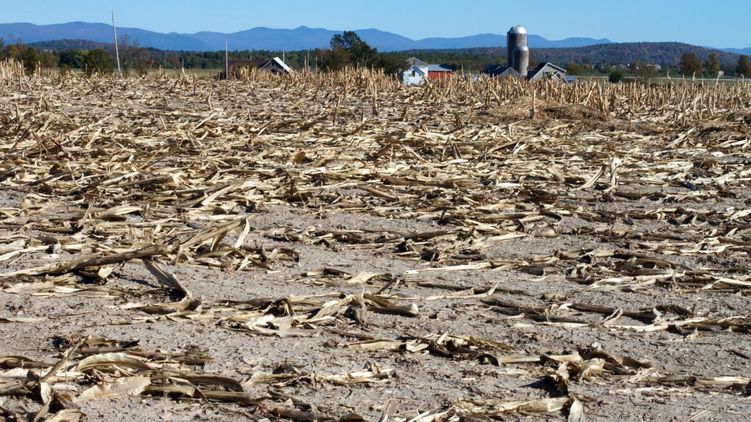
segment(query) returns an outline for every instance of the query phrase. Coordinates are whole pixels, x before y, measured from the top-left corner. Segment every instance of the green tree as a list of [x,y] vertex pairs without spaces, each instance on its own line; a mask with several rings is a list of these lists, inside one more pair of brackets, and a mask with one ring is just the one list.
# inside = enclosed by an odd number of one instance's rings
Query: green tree
[[680,61],[680,70],[682,74],[687,76],[691,76],[695,74],[701,74],[702,69],[702,65],[700,59],[696,54],[687,52],[682,55]]
[[377,62],[376,67],[383,69],[384,73],[389,75],[393,75],[399,72],[404,65],[404,60],[400,57],[395,55],[391,55],[379,54]]
[[371,47],[358,36],[356,32],[352,31],[346,31],[341,34],[335,34],[330,41],[331,51],[343,50],[347,51],[351,56],[352,63],[359,67],[366,67],[372,65],[377,58],[377,50]]
[[151,59],[148,49],[142,48],[138,42],[127,35],[123,35],[120,39],[119,44],[119,49],[122,67],[123,72],[127,75],[131,70],[135,70],[140,75],[147,74]]
[[41,57],[39,52],[34,48],[24,47],[21,52],[20,58],[23,63],[25,70],[29,73],[34,73],[40,68],[41,64]]
[[608,78],[609,82],[614,83],[618,83],[622,81],[624,77],[624,75],[622,71],[616,69],[616,70],[611,71]]
[[572,61],[567,64],[566,64],[565,68],[568,73],[572,75],[582,75],[583,73],[583,67],[578,64]]
[[56,52],[48,51],[44,51],[40,53],[40,63],[42,68],[49,69],[57,67],[59,62],[59,56]]
[[27,46],[20,42],[9,45],[5,48],[5,55],[9,58],[18,61],[22,63],[27,73],[35,73],[40,67],[42,58],[38,50]]
[[73,49],[63,50],[60,54],[59,63],[60,67],[65,66],[69,68],[74,68],[83,69],[85,62],[85,53],[80,50]]
[[749,56],[743,55],[739,57],[736,69],[736,74],[743,77],[747,78],[751,77],[751,64],[749,61]]
[[14,60],[23,61],[23,55],[25,51],[26,47],[22,44],[16,44],[12,44],[8,45],[5,49],[5,54],[7,58]]
[[114,65],[112,57],[106,50],[100,48],[87,52],[84,63],[87,75],[91,75],[95,73],[112,73],[114,69]]
[[716,76],[722,68],[720,63],[718,54],[714,52],[711,52],[708,57],[704,64],[705,71],[708,76]]
[[351,53],[347,50],[342,48],[332,48],[334,49],[324,51],[320,53],[321,62],[324,69],[335,71],[340,70],[352,64],[353,61]]

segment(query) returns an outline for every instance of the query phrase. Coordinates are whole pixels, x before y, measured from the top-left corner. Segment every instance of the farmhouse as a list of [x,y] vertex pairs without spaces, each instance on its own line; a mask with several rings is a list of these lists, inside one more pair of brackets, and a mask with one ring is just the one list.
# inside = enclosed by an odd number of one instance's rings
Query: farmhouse
[[429,65],[421,60],[414,57],[412,57],[406,60],[406,62],[409,67],[400,73],[400,78],[405,85],[417,85],[423,82],[428,77]]
[[434,64],[428,64],[417,58],[412,57],[406,60],[406,62],[409,67],[400,73],[400,78],[405,85],[416,85],[421,83],[425,80],[434,80],[447,78],[452,75],[452,70],[444,65]]

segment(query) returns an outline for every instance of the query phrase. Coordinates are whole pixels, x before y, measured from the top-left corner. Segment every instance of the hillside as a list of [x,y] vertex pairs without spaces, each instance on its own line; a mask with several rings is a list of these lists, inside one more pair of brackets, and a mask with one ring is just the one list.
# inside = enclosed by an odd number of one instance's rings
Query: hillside
[[[20,41],[27,43],[68,39],[76,39],[106,43],[111,43],[113,39],[112,26],[99,23],[72,22],[63,24],[37,25],[27,23],[0,24],[0,38],[11,41]],[[210,47],[190,37],[179,34],[162,34],[135,28],[118,28],[119,35],[128,37],[137,41],[144,46],[167,50],[198,50],[206,49]]]
[[[328,47],[332,36],[343,31],[302,26],[292,29],[280,29],[259,27],[232,33],[225,33],[204,31],[190,34],[170,33],[161,33],[136,28],[118,27],[119,34],[130,38],[145,47],[166,50],[199,51],[223,50],[226,40],[232,50],[271,50],[280,51],[309,50]],[[436,37],[416,40],[397,34],[372,28],[355,30],[361,38],[380,51],[387,52],[415,49],[446,49],[501,46],[506,44],[506,36],[497,34],[481,34],[451,38]],[[62,24],[42,25],[23,23],[0,24],[0,38],[13,41],[18,40],[28,43],[69,39],[78,39],[103,43],[111,43],[113,35],[111,26],[99,23],[71,22]],[[574,37],[561,40],[548,40],[538,35],[529,34],[529,44],[531,48],[577,47],[599,44],[610,43],[608,39],[595,39],[583,37]]]
[[668,42],[654,43],[640,42],[638,43],[622,43],[603,45],[599,45],[577,48],[551,49],[539,49],[531,51],[533,58],[539,62],[547,61],[559,63],[566,63],[570,62],[598,64],[597,63],[627,64],[638,60],[663,66],[674,67],[678,66],[682,55],[686,53],[694,53],[704,61],[713,51],[717,53],[723,66],[730,67],[735,66],[738,60],[738,54],[676,42]]
[[75,50],[92,50],[98,48],[103,48],[108,49],[112,48],[112,43],[108,43],[76,39],[64,39],[62,40],[33,42],[28,44],[31,47],[44,51],[54,51],[59,52],[72,49]]
[[[738,61],[738,54],[680,43],[613,43],[575,48],[532,48],[531,53],[532,63],[551,62],[564,66],[569,63],[607,64],[611,65],[626,64],[638,61],[658,64],[664,67],[677,68],[682,54],[689,52],[694,53],[704,61],[711,52],[717,52],[722,66],[728,73],[732,73]],[[472,48],[468,49],[416,49],[385,54],[400,63],[410,56],[416,56],[428,62],[449,64],[457,69],[463,68],[468,71],[480,71],[487,63],[504,63],[506,55],[505,48]],[[176,58],[181,58],[187,67],[212,68],[222,67],[224,62],[224,52],[171,51],[149,48],[149,54],[154,61],[170,68],[169,59],[173,64],[181,62]],[[82,40],[71,40],[67,40],[36,42],[29,45],[38,49],[59,52],[70,49],[87,50],[98,48],[112,49],[112,44]],[[244,50],[231,52],[231,56],[237,58],[264,58],[283,55],[281,50]],[[294,67],[302,67],[308,55],[306,51],[286,51],[287,62]]]
[[[702,60],[706,59],[711,52],[716,52],[719,56],[722,67],[727,70],[733,70],[738,62],[739,54],[680,43],[654,43],[643,42],[639,43],[615,43],[573,48],[531,48],[531,59],[532,63],[551,62],[564,66],[568,63],[608,64],[612,65],[627,64],[637,61],[658,64],[664,67],[677,67],[683,54],[689,52],[696,54]],[[481,69],[486,63],[505,63],[506,52],[505,48],[471,48],[473,49],[417,50],[405,51],[397,54],[418,57],[427,62],[445,63],[471,70]]]
[[722,51],[743,55],[751,55],[751,47],[747,48],[730,48],[722,49]]

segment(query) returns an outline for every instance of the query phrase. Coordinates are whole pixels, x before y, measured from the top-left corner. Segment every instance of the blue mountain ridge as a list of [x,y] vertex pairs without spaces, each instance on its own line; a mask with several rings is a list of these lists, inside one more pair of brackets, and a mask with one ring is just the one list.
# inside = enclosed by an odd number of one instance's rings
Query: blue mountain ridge
[[[142,46],[166,50],[205,51],[224,49],[226,39],[231,50],[302,50],[328,47],[331,37],[341,31],[302,26],[294,29],[279,29],[259,27],[232,33],[226,33],[203,31],[190,34],[174,33],[162,33],[135,28],[118,27],[118,35],[127,37]],[[14,23],[0,24],[0,36],[6,43],[19,41],[27,43],[68,39],[77,39],[107,43],[111,43],[113,39],[112,26],[101,23],[71,22],[62,24],[38,25],[27,23]],[[506,36],[497,34],[480,34],[462,37],[435,37],[416,40],[386,31],[371,28],[356,30],[357,34],[370,45],[383,52],[425,49],[449,49],[505,46]],[[608,39],[576,38],[569,38],[562,40],[548,40],[540,36],[530,35],[529,44],[531,48],[577,47],[611,43]]]
[[[301,26],[293,29],[280,29],[259,27],[232,33],[225,33],[205,31],[188,34],[178,33],[162,33],[135,28],[118,27],[118,35],[127,37],[141,46],[164,50],[209,51],[223,50],[226,40],[231,50],[256,50],[289,51],[322,48],[327,48],[332,36],[343,31]],[[487,33],[461,37],[434,37],[417,40],[389,32],[371,28],[356,30],[357,34],[369,44],[382,52],[433,49],[457,49],[487,47],[503,47],[507,43],[504,35]],[[112,26],[102,23],[70,22],[61,24],[39,25],[28,23],[10,23],[0,24],[0,36],[6,44],[20,41],[26,43],[71,39],[110,43],[113,39]],[[529,35],[528,43],[531,48],[573,48],[614,43],[610,40],[581,37],[573,37],[560,40],[549,40],[537,35]],[[719,50],[732,53],[751,55],[751,47],[746,48],[724,48]]]
[[751,55],[751,47],[747,47],[749,48],[730,48],[722,49],[722,51],[738,54],[743,55]]

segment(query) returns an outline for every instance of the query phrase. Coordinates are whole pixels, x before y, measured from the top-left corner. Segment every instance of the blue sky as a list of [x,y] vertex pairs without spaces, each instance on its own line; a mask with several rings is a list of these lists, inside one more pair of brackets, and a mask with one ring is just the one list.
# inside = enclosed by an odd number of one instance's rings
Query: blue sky
[[258,26],[278,28],[292,28],[302,25],[338,30],[377,28],[413,38],[462,36],[480,33],[503,33],[511,26],[518,23],[525,25],[531,33],[550,39],[560,39],[573,36],[605,38],[620,42],[635,41],[678,41],[714,47],[740,48],[751,47],[751,0],[725,0],[718,2],[687,0],[627,0],[618,2],[602,0],[539,0],[533,1],[481,0],[207,0],[25,0],[3,2],[0,19],[3,23],[28,22],[39,24],[60,23],[72,21],[109,22],[111,9],[115,10],[118,26],[135,27],[161,32],[192,32],[205,31],[234,32]]

